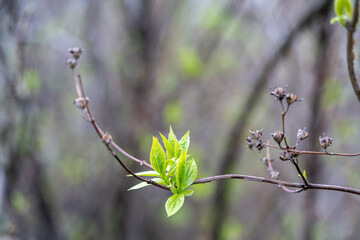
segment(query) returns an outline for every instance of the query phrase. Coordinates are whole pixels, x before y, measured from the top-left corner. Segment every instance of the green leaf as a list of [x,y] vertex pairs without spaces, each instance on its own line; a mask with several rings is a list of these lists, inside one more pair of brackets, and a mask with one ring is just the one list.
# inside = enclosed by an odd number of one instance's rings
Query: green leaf
[[166,175],[166,156],[165,152],[159,142],[157,138],[153,137],[153,142],[150,155],[150,162],[155,171],[159,173],[162,178]]
[[[306,171],[304,170],[303,169],[303,174],[302,174],[306,180],[308,180],[306,175]],[[298,175],[301,179],[301,175],[299,174]]]
[[[151,176],[160,177],[160,174],[158,172],[154,171],[144,171],[142,172],[134,173],[138,176]],[[131,177],[134,175],[128,174],[127,177]]]
[[169,197],[165,204],[165,208],[167,213],[168,218],[169,217],[173,215],[177,212],[179,211],[182,206],[184,202],[184,194],[174,194],[173,196]]
[[172,186],[171,185],[170,189],[173,194],[177,194],[178,192],[176,187]]
[[353,6],[351,1],[349,0],[335,0],[334,5],[334,9],[338,19],[334,20],[331,20],[334,22],[338,20],[344,27],[346,18],[349,19],[353,18],[352,17]]
[[303,175],[307,181],[307,177],[306,172],[307,171],[303,170]]
[[164,144],[164,145],[166,149],[167,158],[170,159],[174,158],[175,156],[174,145],[173,145],[167,140],[165,136],[164,136],[160,133],[161,136],[163,140]]
[[195,192],[192,190],[184,190],[180,193],[182,193],[186,196],[190,196]]
[[178,163],[176,169],[176,183],[178,191],[179,192],[180,192],[185,188],[186,172],[186,152],[182,151],[179,162]]
[[190,131],[188,131],[181,139],[179,143],[180,144],[180,148],[185,152],[188,150],[190,142],[190,138],[189,135]]
[[[142,182],[138,184],[137,184],[129,189],[128,190],[128,191],[135,190],[145,187],[152,185],[153,184],[149,184],[146,182]],[[162,179],[158,178],[155,178],[151,179],[151,180],[160,184],[166,185],[164,181]]]
[[191,160],[186,162],[186,172],[185,181],[183,189],[184,189],[191,185],[195,180],[197,176],[197,166],[194,159]]
[[175,159],[178,159],[179,158],[181,154],[181,150],[180,145],[177,139],[175,142],[174,148],[175,150]]

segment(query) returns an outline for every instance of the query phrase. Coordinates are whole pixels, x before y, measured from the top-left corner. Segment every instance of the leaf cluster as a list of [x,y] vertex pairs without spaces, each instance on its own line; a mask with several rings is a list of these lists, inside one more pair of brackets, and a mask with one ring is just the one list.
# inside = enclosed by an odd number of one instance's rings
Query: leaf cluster
[[[170,132],[167,138],[160,133],[165,149],[162,146],[157,138],[153,136],[153,141],[150,154],[150,163],[154,170],[155,171],[148,171],[136,173],[139,176],[155,177],[150,180],[169,187],[173,195],[166,202],[165,206],[168,217],[174,215],[182,206],[184,202],[185,196],[189,196],[193,194],[193,190],[189,190],[188,188],[195,180],[197,176],[197,166],[193,158],[189,158],[188,151],[190,141],[189,130],[179,141],[170,126]],[[130,190],[140,189],[149,185],[147,182],[142,182],[129,189]]]
[[346,25],[346,21],[348,21],[352,19],[352,15],[353,7],[351,0],[335,0],[334,3],[334,9],[337,16],[331,19],[329,23],[333,24],[336,22],[340,22],[341,25],[345,27]]

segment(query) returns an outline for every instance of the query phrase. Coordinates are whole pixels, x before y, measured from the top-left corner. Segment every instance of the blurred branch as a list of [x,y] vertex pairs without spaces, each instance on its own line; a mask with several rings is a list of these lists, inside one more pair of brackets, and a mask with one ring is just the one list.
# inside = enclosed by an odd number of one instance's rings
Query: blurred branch
[[347,61],[348,71],[352,86],[357,97],[360,102],[360,88],[356,76],[354,68],[354,61],[355,55],[353,51],[353,47],[355,43],[353,36],[356,30],[356,25],[358,20],[359,10],[359,0],[355,0],[355,4],[352,21],[346,23],[346,28],[348,33],[347,42]]

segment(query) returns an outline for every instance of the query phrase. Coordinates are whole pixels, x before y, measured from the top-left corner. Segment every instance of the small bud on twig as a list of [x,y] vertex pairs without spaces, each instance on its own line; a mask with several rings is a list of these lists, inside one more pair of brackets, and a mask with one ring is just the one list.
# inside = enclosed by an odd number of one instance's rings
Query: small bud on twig
[[306,130],[306,128],[302,129],[299,129],[297,135],[297,140],[301,141],[302,140],[306,139],[309,135],[309,134]]
[[67,50],[71,53],[69,54],[72,54],[75,59],[78,59],[81,55],[83,53],[84,49],[77,47],[72,47],[74,48],[70,48]]
[[274,141],[278,143],[279,144],[283,141],[284,137],[284,133],[280,131],[277,131],[271,134],[272,138],[273,136]]
[[326,137],[328,136],[322,137],[320,135],[319,140],[320,144],[323,149],[324,147],[325,152],[327,148],[332,144],[333,138]]
[[74,69],[77,65],[77,61],[75,59],[71,58],[70,58],[64,63],[70,67],[68,68]]
[[107,145],[109,145],[110,144],[112,140],[112,136],[107,132],[102,136],[102,142]]
[[84,99],[83,97],[79,97],[75,99],[74,100],[73,102],[76,107],[80,109],[84,109],[89,102],[89,98],[87,97]]

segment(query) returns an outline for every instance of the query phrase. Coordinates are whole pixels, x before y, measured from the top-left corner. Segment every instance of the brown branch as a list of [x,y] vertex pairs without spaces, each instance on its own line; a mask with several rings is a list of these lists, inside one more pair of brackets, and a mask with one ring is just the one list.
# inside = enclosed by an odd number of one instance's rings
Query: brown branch
[[303,174],[298,164],[297,160],[291,160],[292,164],[294,165],[296,169],[303,181],[305,185],[305,187],[309,186],[308,180],[306,178]]
[[[293,152],[299,155],[303,155],[307,154],[318,155],[337,156],[348,157],[353,157],[360,156],[360,153],[337,153],[327,152],[311,151],[292,149],[286,149],[286,151]],[[283,148],[273,145],[265,143],[264,146],[276,149],[283,150],[284,150]]]
[[202,184],[211,182],[216,181],[228,179],[243,179],[241,180],[260,182],[272,184],[282,186],[298,188],[309,189],[319,189],[333,191],[337,191],[351,193],[356,195],[360,195],[360,190],[352,188],[334,185],[316,184],[310,183],[306,187],[304,183],[290,182],[265,178],[261,177],[247,175],[233,174],[227,174],[225,175],[220,175],[209,177],[201,178],[194,181],[193,185],[198,184]]
[[347,35],[347,60],[348,72],[352,86],[357,97],[360,102],[360,89],[356,76],[354,68],[354,61],[355,55],[353,51],[353,47],[355,43],[353,36],[356,30],[356,25],[358,20],[359,10],[359,0],[355,0],[355,4],[353,13],[353,17],[351,21],[352,22],[346,22]]
[[[127,172],[139,180],[155,186],[166,190],[170,190],[170,188],[163,185],[157,183],[153,181],[142,177],[137,175],[131,170],[127,167],[116,153],[109,145],[109,144],[104,143],[108,150],[118,162],[124,169]],[[89,121],[95,130],[101,140],[103,139],[104,133],[97,124],[91,113],[90,108],[87,102],[85,104],[85,112],[89,120]],[[77,77],[75,82],[78,93],[83,99],[86,99],[86,95],[83,88],[82,79],[80,74],[77,74]],[[136,159],[137,163],[139,161],[141,162],[139,162],[142,166],[144,161],[139,160],[133,157],[132,160]],[[126,154],[129,155],[131,154]]]

